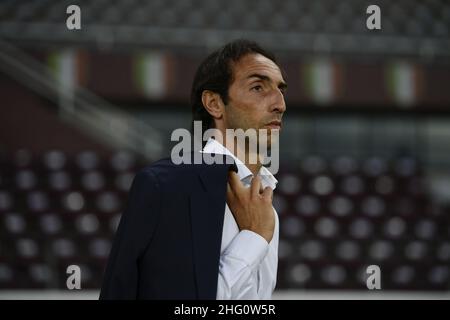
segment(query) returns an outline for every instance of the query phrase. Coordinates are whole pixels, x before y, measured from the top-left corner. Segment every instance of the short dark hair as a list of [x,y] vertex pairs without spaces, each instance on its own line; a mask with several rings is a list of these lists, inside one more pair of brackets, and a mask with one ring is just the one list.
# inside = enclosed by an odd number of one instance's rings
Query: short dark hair
[[232,82],[233,78],[231,62],[236,62],[242,57],[248,54],[260,54],[271,60],[277,64],[275,56],[261,47],[255,42],[242,39],[230,42],[212,53],[201,63],[196,72],[193,83],[191,93],[191,105],[193,118],[192,125],[194,121],[202,121],[202,131],[205,131],[213,126],[213,118],[207,111],[203,105],[202,100],[202,94],[205,89],[219,94],[223,102],[227,104],[229,99],[228,90]]

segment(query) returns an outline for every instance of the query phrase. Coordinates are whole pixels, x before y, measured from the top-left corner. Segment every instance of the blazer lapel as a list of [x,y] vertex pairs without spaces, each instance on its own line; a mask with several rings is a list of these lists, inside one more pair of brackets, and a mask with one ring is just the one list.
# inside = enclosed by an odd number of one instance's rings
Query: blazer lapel
[[197,187],[192,186],[194,191],[191,195],[190,200],[190,211],[194,265],[197,288],[197,295],[198,299],[216,299],[219,263],[226,198],[226,189],[228,173],[229,169],[237,171],[235,164],[227,165],[196,165],[198,178],[197,183]]

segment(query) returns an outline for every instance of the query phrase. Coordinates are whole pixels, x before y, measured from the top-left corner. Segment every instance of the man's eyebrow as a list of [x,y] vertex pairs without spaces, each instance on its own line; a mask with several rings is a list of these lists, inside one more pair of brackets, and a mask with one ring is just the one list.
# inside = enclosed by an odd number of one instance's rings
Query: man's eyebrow
[[[272,82],[272,79],[269,77],[265,75],[261,74],[253,73],[255,74],[249,74],[251,75],[247,76],[247,79],[254,78],[258,78],[261,80],[265,81]],[[282,80],[279,84],[278,87],[281,89],[285,89],[287,88],[287,84],[286,82]]]

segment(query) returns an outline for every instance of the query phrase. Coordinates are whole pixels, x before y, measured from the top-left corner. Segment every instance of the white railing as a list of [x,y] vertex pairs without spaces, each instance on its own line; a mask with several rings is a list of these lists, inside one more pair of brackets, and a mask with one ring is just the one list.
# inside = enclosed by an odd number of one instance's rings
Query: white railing
[[72,85],[59,82],[50,69],[31,57],[23,51],[9,43],[0,39],[0,70],[42,96],[54,102],[59,108],[59,117],[71,125],[79,127],[95,138],[117,149],[126,149],[134,152],[148,159],[156,159],[160,157],[163,150],[161,133],[136,117],[120,109],[85,89],[74,84]]

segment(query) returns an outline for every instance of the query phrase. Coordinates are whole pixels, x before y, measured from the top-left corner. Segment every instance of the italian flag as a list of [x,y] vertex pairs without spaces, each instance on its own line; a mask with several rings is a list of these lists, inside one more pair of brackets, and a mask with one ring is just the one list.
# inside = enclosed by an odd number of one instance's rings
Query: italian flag
[[423,82],[421,70],[414,64],[404,61],[396,61],[388,64],[386,70],[386,83],[389,96],[392,100],[401,107],[406,108],[412,106],[417,100],[420,94]]
[[136,54],[134,61],[134,78],[140,90],[147,98],[156,99],[162,98],[166,95],[168,88],[168,58],[166,55],[159,52],[154,51],[152,52],[148,52]]
[[303,65],[303,81],[305,84],[306,93],[311,100],[319,105],[328,105],[334,102],[337,98],[341,81],[339,81],[340,77],[339,67],[337,63],[325,58],[320,58],[309,62]]
[[79,51],[71,49],[64,49],[66,50],[57,51],[50,53],[47,58],[47,64],[50,69],[54,75],[58,83],[63,87],[72,89],[74,86],[82,83],[84,79],[83,74],[84,76],[83,67],[84,65],[82,60],[83,56]]

